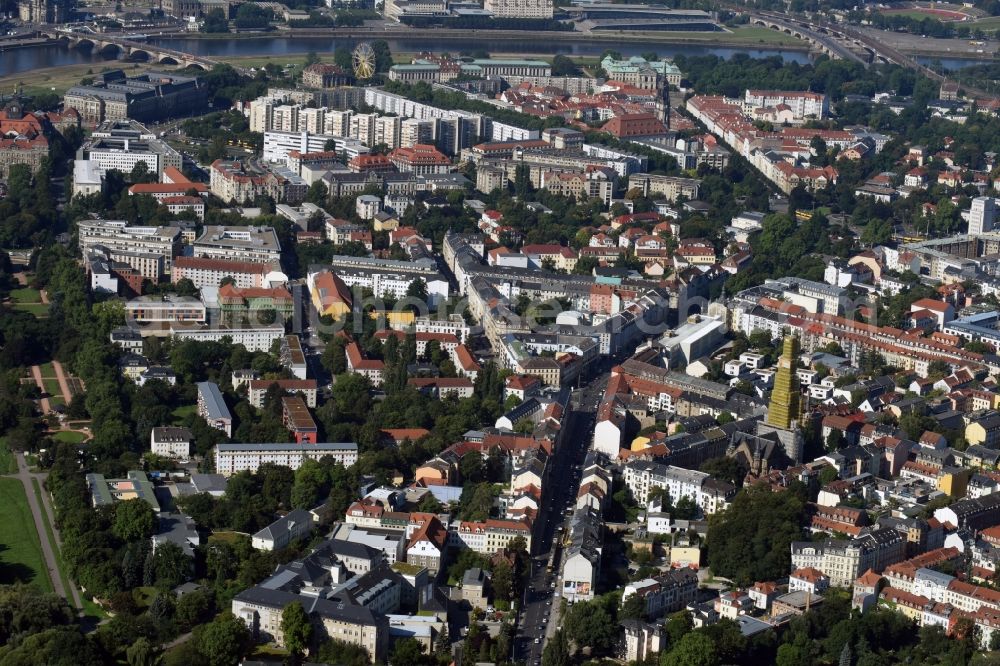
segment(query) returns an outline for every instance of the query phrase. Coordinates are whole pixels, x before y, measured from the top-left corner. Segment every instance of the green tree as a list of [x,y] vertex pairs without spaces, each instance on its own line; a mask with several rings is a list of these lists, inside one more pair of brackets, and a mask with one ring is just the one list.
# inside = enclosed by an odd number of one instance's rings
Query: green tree
[[114,503],[114,516],[113,531],[121,539],[126,542],[149,538],[154,533],[156,517],[152,508],[147,502],[139,499],[133,499]]
[[545,646],[542,653],[542,666],[568,666],[570,660],[569,647],[566,635],[562,629],[557,629],[550,640],[546,642]]
[[322,180],[315,180],[310,186],[305,197],[305,201],[322,207],[327,201],[329,195],[327,186],[325,184]]
[[774,580],[790,568],[790,543],[801,538],[801,529],[807,519],[803,488],[800,483],[796,488],[780,493],[774,493],[764,486],[745,488],[738,493],[729,508],[720,514],[714,515],[710,521],[708,539],[710,545],[708,561],[713,572],[731,579],[741,585],[749,585],[758,580]]
[[319,648],[317,660],[323,663],[336,664],[343,666],[367,666],[373,662],[365,648],[355,644],[335,639],[325,641]]
[[351,50],[344,47],[336,47],[334,54],[334,63],[346,72],[350,72],[353,67],[353,59]]
[[145,637],[140,637],[126,649],[126,660],[130,666],[154,666],[158,660],[158,651],[151,641]]
[[434,645],[435,653],[438,657],[451,657],[451,641],[448,629],[448,624],[444,623],[441,630],[438,635]]
[[730,483],[738,487],[742,485],[744,474],[735,458],[724,456],[711,458],[702,463],[698,470],[707,473],[716,478]]
[[791,644],[781,644],[778,649],[775,666],[797,666],[801,664],[809,663],[808,653],[803,647]]
[[574,604],[565,615],[563,626],[568,639],[572,640],[578,647],[585,646],[591,646],[593,650],[602,653],[608,652],[614,644],[617,637],[618,628],[601,599]]
[[[54,627],[71,624],[73,620],[73,613],[64,599],[52,594],[42,594],[34,587],[21,584],[0,586],[0,606],[3,610],[0,614],[0,644],[8,644],[15,635],[24,636],[35,634]],[[5,569],[4,563],[0,563],[0,570]]]
[[201,31],[207,33],[225,33],[229,32],[228,21],[222,9],[220,8],[212,8],[205,16]]
[[622,607],[619,613],[619,617],[623,619],[644,619],[646,612],[646,603],[644,597],[634,594],[623,600]]
[[684,635],[673,649],[668,652],[662,653],[661,662],[662,666],[715,666],[720,662],[714,642],[706,634],[695,631]]
[[668,645],[677,645],[683,636],[690,632],[693,628],[693,620],[690,614],[686,610],[682,610],[674,613],[669,616],[664,626],[666,636]]
[[244,622],[227,611],[223,613],[211,622],[200,627],[196,634],[196,640],[199,651],[204,655],[210,666],[230,666],[238,662],[250,644],[250,634]]
[[309,617],[301,604],[297,601],[288,605],[283,609],[281,619],[281,627],[286,648],[294,655],[298,655],[304,652],[309,645],[312,635],[313,628]]
[[423,648],[417,640],[412,638],[405,638],[396,642],[389,662],[394,666],[421,666],[429,663],[433,660],[423,652]]

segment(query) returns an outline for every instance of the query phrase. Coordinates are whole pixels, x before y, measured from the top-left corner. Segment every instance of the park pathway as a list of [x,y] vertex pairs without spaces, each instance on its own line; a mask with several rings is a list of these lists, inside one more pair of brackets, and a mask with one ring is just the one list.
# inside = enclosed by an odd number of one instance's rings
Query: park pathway
[[[42,507],[52,528],[53,537],[56,543],[56,547],[61,551],[62,546],[61,535],[56,526],[55,515],[54,509],[51,502],[50,495],[45,486],[45,481],[48,473],[32,472],[28,470],[29,477],[33,477],[38,483],[42,500]],[[72,604],[79,609],[83,608],[79,588],[69,579],[67,571],[67,578],[70,582],[72,597],[73,595]],[[18,454],[19,458],[19,470],[24,461],[23,454]],[[44,524],[42,527],[44,531]]]
[[49,578],[56,594],[68,600],[59,572],[57,556],[53,551],[47,535],[42,513],[43,509],[38,502],[31,483],[33,477],[28,468],[23,453],[17,452],[16,456],[18,467],[17,477],[21,482],[24,488],[28,503],[39,539]]
[[67,380],[60,362],[53,360],[52,363],[65,403],[68,406],[72,401],[72,394]]
[[[31,368],[33,377],[40,390],[44,396],[46,392],[43,379],[41,373],[40,367],[36,365]],[[49,399],[42,396],[39,401],[41,410],[43,414],[48,414],[51,410]]]

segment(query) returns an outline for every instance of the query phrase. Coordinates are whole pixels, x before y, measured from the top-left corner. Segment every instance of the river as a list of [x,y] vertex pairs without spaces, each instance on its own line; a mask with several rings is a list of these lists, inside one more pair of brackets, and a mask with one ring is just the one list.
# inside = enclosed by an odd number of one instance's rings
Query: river
[[[661,56],[714,54],[727,59],[737,53],[745,53],[755,58],[781,56],[786,62],[807,63],[810,58],[806,52],[775,49],[753,49],[734,47],[714,47],[686,44],[634,41],[615,43],[586,41],[574,42],[541,42],[534,40],[496,40],[487,49],[493,54],[537,54],[598,55],[608,48],[614,48],[626,55],[635,55],[653,51]],[[244,39],[196,39],[182,37],[155,39],[151,41],[169,48],[200,55],[220,57],[259,56],[276,56],[314,52],[330,53],[342,45],[352,48],[361,39],[347,39],[315,37],[271,37]],[[101,53],[59,45],[49,45],[5,51],[0,55],[0,77],[65,65],[114,62],[113,58],[104,57]],[[446,51],[454,53],[471,52],[485,48],[483,41],[467,39],[441,41],[427,38],[394,38],[386,41],[394,52]],[[916,59],[927,66],[937,61],[948,70],[979,64],[976,60],[920,56]]]
[[[611,44],[604,42],[541,42],[533,40],[498,40],[487,48],[481,40],[452,40],[442,41],[424,38],[395,38],[386,40],[393,52],[447,51],[452,53],[471,52],[485,48],[492,53],[533,54],[600,55],[606,48],[614,48],[626,55],[635,55],[652,51],[662,56],[714,54],[726,58],[738,53],[746,53],[755,58],[781,56],[788,62],[807,63],[809,58],[806,52],[771,49],[748,49],[729,47],[710,47],[685,44],[679,45],[634,41]],[[222,57],[255,56],[277,56],[312,52],[330,53],[343,44],[351,49],[360,39],[266,37],[247,39],[211,39],[165,38],[150,41],[169,48],[199,55]],[[66,65],[107,62],[111,60],[96,52],[59,45],[51,45],[10,50],[0,54],[0,77]]]

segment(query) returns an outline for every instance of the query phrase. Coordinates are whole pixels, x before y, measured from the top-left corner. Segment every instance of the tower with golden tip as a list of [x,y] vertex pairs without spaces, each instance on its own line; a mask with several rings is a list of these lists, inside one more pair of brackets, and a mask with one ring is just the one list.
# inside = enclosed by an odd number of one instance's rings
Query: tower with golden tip
[[782,353],[779,360],[766,420],[769,425],[784,430],[790,430],[794,422],[798,420],[800,412],[800,398],[799,383],[795,372],[800,350],[798,338],[793,335],[788,335],[783,339]]

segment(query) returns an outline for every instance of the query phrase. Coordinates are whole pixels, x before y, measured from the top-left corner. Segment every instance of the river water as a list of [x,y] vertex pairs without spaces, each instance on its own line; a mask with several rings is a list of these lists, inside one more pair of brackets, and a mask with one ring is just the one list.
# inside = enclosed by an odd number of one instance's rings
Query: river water
[[[482,40],[439,40],[424,38],[398,38],[386,40],[393,52],[445,51],[453,53],[471,52],[485,48],[492,53],[531,54],[600,55],[605,49],[613,48],[629,56],[651,51],[667,57],[683,53],[687,55],[701,55],[714,54],[727,59],[736,53],[746,53],[752,57],[782,56],[787,62],[808,63],[808,54],[800,51],[785,51],[773,49],[745,49],[725,47],[716,48],[690,45],[674,45],[633,41],[626,43],[588,42],[569,43],[559,42],[541,42],[533,40],[498,40],[487,47]],[[312,52],[330,53],[340,46],[351,48],[362,39],[352,39],[313,37],[305,38],[269,37],[246,39],[211,39],[165,38],[151,41],[165,47],[199,55],[225,57],[244,56],[277,56]],[[13,49],[0,54],[0,77],[65,65],[92,63],[99,64],[113,60],[97,52],[59,45]]]
[[[487,46],[484,41],[471,39],[443,40],[416,37],[388,39],[389,48],[395,52],[444,51],[454,53],[470,53],[484,48],[494,54],[600,55],[606,48],[613,48],[629,56],[653,51],[661,56],[714,54],[727,59],[737,53],[745,53],[755,58],[780,56],[787,62],[808,63],[809,57],[806,52],[774,49],[752,49],[728,47],[711,47],[686,44],[678,45],[637,41],[621,42],[542,42],[534,40],[498,40]],[[169,48],[200,55],[223,57],[248,56],[277,56],[315,52],[330,53],[340,46],[351,48],[362,39],[313,37],[305,38],[268,37],[245,39],[212,39],[166,38],[151,41]],[[52,67],[86,63],[103,64],[114,60],[98,52],[58,45],[48,45],[0,52],[0,76],[31,72]],[[944,58],[937,59],[944,68],[951,70],[978,63],[973,60]],[[917,59],[924,64],[932,64],[936,59],[922,56]]]

